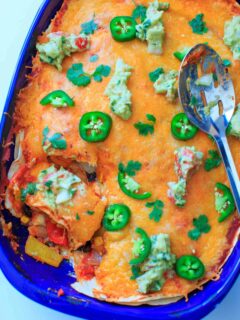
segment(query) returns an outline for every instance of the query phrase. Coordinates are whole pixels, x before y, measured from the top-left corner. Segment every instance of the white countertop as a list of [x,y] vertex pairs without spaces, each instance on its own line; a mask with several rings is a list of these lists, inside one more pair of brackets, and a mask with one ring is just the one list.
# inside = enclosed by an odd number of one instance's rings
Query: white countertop
[[[7,1],[1,0],[0,21],[1,46],[0,53],[0,115],[5,101],[9,85],[17,60],[22,44],[33,19],[42,1],[40,0],[9,0]],[[78,318],[65,315],[39,305],[26,298],[19,293],[11,286],[0,271],[0,320],[44,320],[48,319],[55,320],[73,320]],[[239,319],[239,306],[240,278],[225,299],[205,320],[235,320]]]

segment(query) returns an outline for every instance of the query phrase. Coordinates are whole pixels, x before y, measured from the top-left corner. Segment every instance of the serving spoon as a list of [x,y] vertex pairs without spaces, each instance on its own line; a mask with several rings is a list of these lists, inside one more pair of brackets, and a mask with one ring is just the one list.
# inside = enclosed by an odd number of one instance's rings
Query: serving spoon
[[225,166],[235,201],[238,212],[240,214],[240,183],[238,175],[226,137],[226,130],[229,124],[235,108],[235,94],[233,84],[230,76],[220,57],[215,50],[205,44],[198,44],[191,49],[185,57],[181,65],[179,77],[179,95],[181,103],[188,118],[193,124],[206,133],[211,135],[217,144]]

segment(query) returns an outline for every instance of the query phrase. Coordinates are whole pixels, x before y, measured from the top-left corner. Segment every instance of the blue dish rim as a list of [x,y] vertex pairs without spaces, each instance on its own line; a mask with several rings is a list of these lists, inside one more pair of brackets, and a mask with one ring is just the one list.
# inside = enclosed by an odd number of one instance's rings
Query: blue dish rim
[[[238,241],[223,269],[220,280],[206,284],[204,290],[191,294],[189,302],[181,301],[164,306],[141,306],[137,307],[123,306],[101,302],[91,298],[84,296],[82,301],[75,301],[75,303],[64,297],[58,298],[56,294],[49,292],[47,294],[48,300],[35,283],[27,279],[13,264],[9,258],[8,252],[12,248],[7,244],[7,240],[1,236],[0,241],[0,266],[2,271],[10,283],[20,292],[31,299],[41,304],[64,313],[89,319],[101,318],[107,320],[130,319],[136,319],[155,320],[156,318],[160,320],[183,319],[200,319],[213,310],[218,303],[224,298],[231,288],[238,276],[240,271],[240,241]],[[27,59],[31,58],[32,54],[29,50],[30,44],[33,40],[44,14],[48,14],[48,23],[57,10],[62,5],[63,0],[58,0],[51,4],[52,0],[45,0],[38,11],[27,36],[22,49],[20,55],[14,75],[12,79],[4,108],[0,126],[0,140],[2,141],[4,137],[4,132],[9,123],[9,118],[6,114],[13,105],[14,99],[19,88],[19,78],[21,70],[25,67]],[[45,13],[51,9],[51,13]]]

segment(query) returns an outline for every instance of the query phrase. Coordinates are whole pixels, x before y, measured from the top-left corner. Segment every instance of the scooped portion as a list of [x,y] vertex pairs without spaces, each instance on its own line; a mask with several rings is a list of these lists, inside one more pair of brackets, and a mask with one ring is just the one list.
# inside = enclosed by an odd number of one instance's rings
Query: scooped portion
[[10,182],[7,192],[8,197],[7,206],[13,214],[25,221],[28,226],[30,234],[40,239],[44,242],[50,241],[57,245],[70,249],[77,249],[91,239],[93,235],[100,227],[106,203],[106,201],[101,198],[99,185],[95,182],[91,183],[84,182],[80,177],[67,170],[62,167],[51,165],[45,161],[28,168],[25,166],[14,176]]

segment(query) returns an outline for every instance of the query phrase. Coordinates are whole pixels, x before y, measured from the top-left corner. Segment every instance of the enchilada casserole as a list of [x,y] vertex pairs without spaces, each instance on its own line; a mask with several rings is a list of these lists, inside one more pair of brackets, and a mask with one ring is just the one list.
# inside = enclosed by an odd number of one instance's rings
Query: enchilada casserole
[[[240,104],[240,85],[239,79],[240,59],[240,8],[234,0],[170,0],[166,2],[146,0],[64,0],[61,8],[44,34],[39,36],[27,86],[21,90],[17,98],[11,135],[15,136],[15,159],[10,168],[5,184],[4,199],[5,207],[27,227],[29,234],[25,248],[26,253],[41,262],[57,267],[66,259],[73,263],[77,279],[73,286],[78,291],[98,299],[124,304],[166,304],[184,297],[210,280],[217,280],[221,275],[221,269],[238,239],[240,225],[224,167],[213,139],[197,129],[183,112],[178,99],[178,72],[181,62],[191,47],[199,43],[207,43],[219,53],[234,82],[237,100]],[[236,110],[227,133],[237,169],[240,174],[240,105]],[[204,77],[199,69],[199,85],[203,87],[211,85],[214,80],[214,69],[211,77]],[[11,225],[5,225],[2,218],[5,233],[11,238]],[[191,102],[194,106],[194,96]]]

